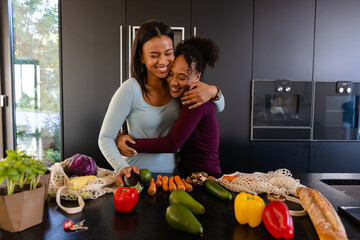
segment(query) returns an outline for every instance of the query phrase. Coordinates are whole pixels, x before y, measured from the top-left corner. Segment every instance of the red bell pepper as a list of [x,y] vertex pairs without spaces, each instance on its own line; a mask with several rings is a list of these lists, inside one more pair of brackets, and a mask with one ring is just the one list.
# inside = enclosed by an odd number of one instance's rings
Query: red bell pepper
[[137,204],[139,198],[138,193],[138,192],[135,188],[123,187],[118,187],[114,192],[114,204],[117,211],[124,212],[130,212]]
[[289,210],[286,204],[280,201],[273,201],[265,206],[262,217],[265,226],[269,232],[274,238],[278,239],[282,238],[287,239],[291,239],[294,235],[294,231],[293,220],[289,212]]

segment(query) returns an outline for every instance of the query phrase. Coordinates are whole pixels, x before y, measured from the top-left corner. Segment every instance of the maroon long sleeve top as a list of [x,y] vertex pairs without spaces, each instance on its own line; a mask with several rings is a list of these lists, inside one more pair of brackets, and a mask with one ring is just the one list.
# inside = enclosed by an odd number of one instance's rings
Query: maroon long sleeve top
[[168,136],[164,137],[149,139],[134,139],[137,144],[126,143],[139,152],[154,153],[176,153],[180,148],[180,157],[179,166],[181,174],[187,174],[198,171],[203,171],[212,174],[221,173],[218,150],[219,144],[219,128],[214,105],[210,101],[194,109],[189,109],[189,105],[182,105],[180,115]]

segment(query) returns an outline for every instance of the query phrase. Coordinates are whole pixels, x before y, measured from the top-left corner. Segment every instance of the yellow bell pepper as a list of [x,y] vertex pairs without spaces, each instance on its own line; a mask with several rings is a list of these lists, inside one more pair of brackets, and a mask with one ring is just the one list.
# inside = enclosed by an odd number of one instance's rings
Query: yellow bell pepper
[[241,192],[241,193],[237,195],[234,202],[234,206],[235,216],[237,220],[240,224],[248,224],[252,227],[256,227],[261,223],[262,219],[262,215],[265,205],[263,199],[256,195],[249,194],[244,192]]

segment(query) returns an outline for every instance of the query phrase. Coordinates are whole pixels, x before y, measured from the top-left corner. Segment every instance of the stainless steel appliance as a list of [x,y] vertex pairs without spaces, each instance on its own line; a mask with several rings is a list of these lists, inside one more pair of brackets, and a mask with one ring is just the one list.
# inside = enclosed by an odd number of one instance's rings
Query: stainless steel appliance
[[292,140],[296,141],[303,140],[310,140],[312,132],[312,111],[311,111],[313,91],[313,83],[306,81],[291,81],[283,79],[279,80],[252,80],[252,102],[251,125],[251,140]]
[[347,140],[352,141],[356,141],[360,140],[359,116],[360,82],[338,81],[340,82],[315,82],[314,122],[313,140],[338,141],[342,141]]

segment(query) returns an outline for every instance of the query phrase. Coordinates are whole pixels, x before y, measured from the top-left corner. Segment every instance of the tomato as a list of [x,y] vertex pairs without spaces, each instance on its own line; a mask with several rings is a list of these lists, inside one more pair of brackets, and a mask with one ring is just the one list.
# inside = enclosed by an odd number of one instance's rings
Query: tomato
[[114,204],[117,211],[124,212],[130,212],[137,204],[139,198],[138,193],[138,192],[135,188],[123,187],[118,187],[114,192]]

